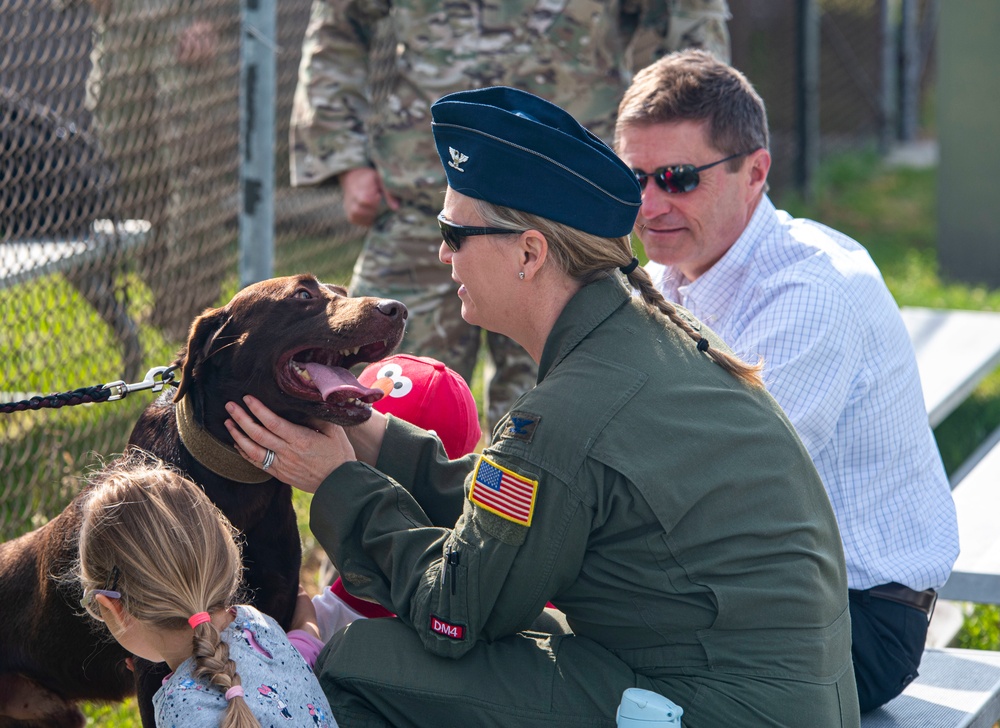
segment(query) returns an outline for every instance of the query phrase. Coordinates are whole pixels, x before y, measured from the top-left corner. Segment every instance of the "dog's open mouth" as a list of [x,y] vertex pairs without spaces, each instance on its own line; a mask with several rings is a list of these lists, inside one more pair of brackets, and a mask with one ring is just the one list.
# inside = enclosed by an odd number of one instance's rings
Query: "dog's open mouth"
[[381,390],[364,387],[349,370],[353,365],[377,360],[385,356],[391,349],[385,340],[341,350],[318,348],[305,348],[288,353],[280,360],[278,368],[278,382],[283,391],[298,398],[325,402],[328,406],[346,409],[370,409],[371,404],[384,396]]

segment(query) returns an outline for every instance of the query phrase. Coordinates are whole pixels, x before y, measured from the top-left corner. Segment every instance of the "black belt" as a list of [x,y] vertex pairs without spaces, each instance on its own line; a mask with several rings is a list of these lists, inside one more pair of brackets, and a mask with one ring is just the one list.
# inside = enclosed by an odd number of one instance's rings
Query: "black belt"
[[932,615],[937,598],[937,593],[933,588],[918,592],[898,583],[893,582],[888,584],[880,585],[867,590],[849,590],[859,594],[868,594],[872,597],[894,602],[917,609],[927,615],[929,619]]

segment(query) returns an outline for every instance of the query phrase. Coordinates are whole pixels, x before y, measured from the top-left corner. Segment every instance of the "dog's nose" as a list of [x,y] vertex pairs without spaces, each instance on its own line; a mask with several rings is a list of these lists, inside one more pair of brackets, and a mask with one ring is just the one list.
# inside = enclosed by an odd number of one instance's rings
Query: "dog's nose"
[[399,317],[405,321],[408,315],[408,311],[405,305],[398,301],[390,299],[381,299],[376,306],[379,312],[392,318]]

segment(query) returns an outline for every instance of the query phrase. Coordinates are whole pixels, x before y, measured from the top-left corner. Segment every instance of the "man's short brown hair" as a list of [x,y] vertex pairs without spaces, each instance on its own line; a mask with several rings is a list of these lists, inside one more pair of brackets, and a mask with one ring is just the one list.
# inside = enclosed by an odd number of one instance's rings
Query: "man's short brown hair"
[[[702,50],[686,50],[667,55],[638,72],[619,105],[616,127],[616,145],[623,128],[686,121],[707,122],[708,140],[723,156],[749,152],[768,147],[769,141],[767,119],[764,102],[741,72]],[[735,160],[729,164],[738,166],[742,160]]]

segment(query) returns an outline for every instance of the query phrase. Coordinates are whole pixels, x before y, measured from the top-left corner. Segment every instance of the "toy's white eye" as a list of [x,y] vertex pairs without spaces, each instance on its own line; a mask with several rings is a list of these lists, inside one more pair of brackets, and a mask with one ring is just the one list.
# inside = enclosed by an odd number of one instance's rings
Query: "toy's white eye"
[[402,397],[407,395],[413,388],[412,380],[409,378],[401,375],[392,379],[393,383],[393,389],[388,395],[392,397]]
[[377,378],[387,378],[391,380],[393,384],[393,388],[388,394],[389,397],[400,398],[405,396],[412,390],[413,386],[412,380],[402,374],[401,366],[394,364],[387,364],[380,369],[377,374]]
[[385,365],[379,369],[376,375],[376,378],[388,378],[393,379],[401,375],[402,371],[400,366],[397,364],[391,363]]

